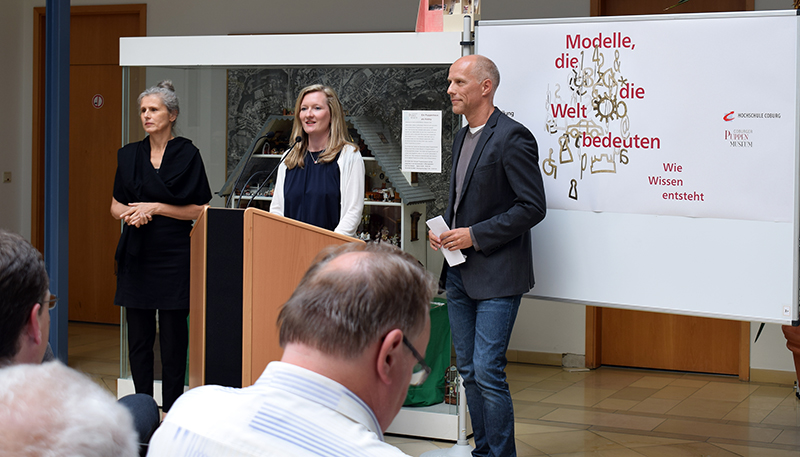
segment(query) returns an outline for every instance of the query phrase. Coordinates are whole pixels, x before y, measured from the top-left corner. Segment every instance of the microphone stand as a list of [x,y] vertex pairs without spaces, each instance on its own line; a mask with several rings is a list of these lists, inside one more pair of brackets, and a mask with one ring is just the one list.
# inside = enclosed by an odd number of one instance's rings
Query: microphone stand
[[297,136],[292,144],[283,155],[277,165],[273,169],[267,177],[259,186],[251,197],[248,203],[245,207],[245,209],[249,208],[253,202],[255,198],[284,161],[287,156],[296,145],[302,141],[302,136]]
[[[253,155],[256,148],[254,147],[250,152],[245,162],[239,175],[236,180],[226,201],[225,206],[226,208],[230,207],[234,195],[237,187],[240,182],[242,176],[246,170],[248,165],[251,160]],[[274,132],[270,132],[260,137],[255,140],[255,144],[262,139],[268,139],[274,136]],[[262,146],[262,155],[265,148],[269,144],[266,140]]]
[[[241,193],[240,200],[244,198],[244,193],[247,188],[248,184],[257,176],[262,175],[268,173],[265,171],[259,171],[254,173],[250,176],[242,187]],[[239,207],[238,201],[237,203],[237,207]]]

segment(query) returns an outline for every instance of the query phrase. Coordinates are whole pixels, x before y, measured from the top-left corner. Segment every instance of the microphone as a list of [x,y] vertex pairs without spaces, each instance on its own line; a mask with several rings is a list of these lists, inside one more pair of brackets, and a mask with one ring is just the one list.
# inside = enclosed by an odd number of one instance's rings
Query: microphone
[[[249,155],[245,161],[241,171],[235,182],[233,187],[226,201],[225,208],[230,207],[231,202],[236,191],[236,189],[241,180],[242,174],[244,174],[256,148],[255,146],[259,140],[263,139],[267,139],[273,138],[276,132],[272,131],[258,138],[254,142],[254,147],[250,151]],[[263,143],[268,145],[268,140]],[[264,149],[262,144],[262,155]]]
[[286,151],[281,158],[279,162],[273,169],[267,177],[259,186],[246,205],[245,209],[250,207],[255,198],[283,162],[290,152],[298,143],[302,142],[302,136],[297,136],[294,141],[291,145]]

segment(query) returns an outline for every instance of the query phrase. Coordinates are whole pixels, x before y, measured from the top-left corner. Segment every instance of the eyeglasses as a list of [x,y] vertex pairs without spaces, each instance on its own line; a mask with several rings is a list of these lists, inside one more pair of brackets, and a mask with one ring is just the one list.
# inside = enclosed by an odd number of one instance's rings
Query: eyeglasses
[[49,310],[50,310],[54,309],[59,298],[51,293],[48,292],[48,296],[51,297],[47,300],[45,300],[40,304],[45,305],[47,305]]
[[417,360],[419,362],[414,366],[411,379],[409,384],[413,386],[418,386],[424,383],[431,371],[431,368],[426,363],[424,359],[404,335],[403,338],[403,342],[409,349]]

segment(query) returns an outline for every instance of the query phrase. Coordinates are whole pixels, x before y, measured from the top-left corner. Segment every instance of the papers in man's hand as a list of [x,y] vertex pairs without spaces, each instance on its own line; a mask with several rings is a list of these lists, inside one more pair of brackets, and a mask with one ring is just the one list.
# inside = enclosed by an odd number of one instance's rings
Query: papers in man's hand
[[[449,266],[454,266],[465,262],[466,258],[460,250],[451,251],[443,247],[439,249],[443,255]],[[449,228],[442,216],[437,216],[437,217],[427,220],[426,223],[435,236],[439,237],[443,233],[449,230]]]

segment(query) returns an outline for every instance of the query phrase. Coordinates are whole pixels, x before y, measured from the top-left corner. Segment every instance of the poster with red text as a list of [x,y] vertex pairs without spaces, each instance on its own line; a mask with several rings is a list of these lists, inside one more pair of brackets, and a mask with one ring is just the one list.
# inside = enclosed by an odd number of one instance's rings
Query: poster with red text
[[533,21],[529,23],[481,22],[476,30],[476,52],[494,60],[502,76],[495,98],[495,105],[532,131],[537,140],[549,208],[572,210],[784,222],[794,221],[798,146],[797,91],[797,16],[675,15]]

